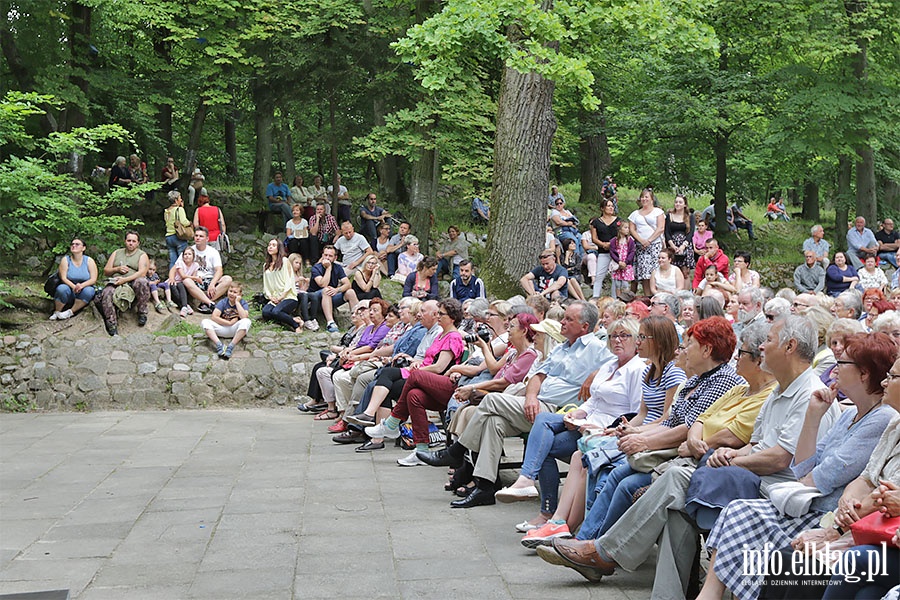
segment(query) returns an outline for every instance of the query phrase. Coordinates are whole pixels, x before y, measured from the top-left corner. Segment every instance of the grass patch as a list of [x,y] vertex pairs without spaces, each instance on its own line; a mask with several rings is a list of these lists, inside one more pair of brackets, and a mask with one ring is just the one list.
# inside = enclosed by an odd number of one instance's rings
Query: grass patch
[[4,396],[0,402],[0,408],[3,412],[20,413],[30,412],[34,407],[26,395],[20,395],[18,396]]
[[186,336],[192,336],[203,332],[200,326],[189,322],[185,320],[181,320],[176,325],[165,331],[157,331],[152,334],[155,336],[177,337]]

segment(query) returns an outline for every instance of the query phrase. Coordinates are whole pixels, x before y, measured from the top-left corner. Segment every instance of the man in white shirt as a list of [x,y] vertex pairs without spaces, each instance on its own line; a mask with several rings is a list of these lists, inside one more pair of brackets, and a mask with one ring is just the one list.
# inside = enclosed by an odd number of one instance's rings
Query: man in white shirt
[[340,262],[349,278],[361,264],[366,256],[374,253],[370,245],[364,236],[355,232],[352,223],[346,221],[341,224],[341,237],[335,240],[334,246],[341,254],[341,260]]
[[219,251],[208,245],[208,231],[206,227],[199,226],[195,228],[194,237],[195,244],[192,248],[195,254],[195,261],[199,267],[198,274],[202,281],[198,282],[188,278],[183,282],[189,295],[198,301],[198,311],[204,314],[211,314],[215,308],[214,301],[225,295],[232,281],[230,276],[223,275],[223,264]]

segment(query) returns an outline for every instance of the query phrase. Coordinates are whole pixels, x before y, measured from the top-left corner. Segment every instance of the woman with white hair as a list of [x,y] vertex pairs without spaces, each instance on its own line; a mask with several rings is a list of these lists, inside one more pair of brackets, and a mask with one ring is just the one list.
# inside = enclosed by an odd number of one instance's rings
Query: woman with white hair
[[397,269],[391,279],[401,283],[404,283],[409,275],[417,270],[419,263],[424,257],[419,251],[419,241],[417,237],[413,235],[407,235],[402,242],[406,245],[406,250],[397,257]]
[[900,312],[896,311],[886,311],[878,316],[874,321],[872,328],[873,332],[885,333],[894,339],[896,343],[900,346]]
[[108,185],[111,190],[114,187],[130,187],[132,184],[132,174],[128,167],[124,156],[118,156],[115,161],[110,170],[109,180]]

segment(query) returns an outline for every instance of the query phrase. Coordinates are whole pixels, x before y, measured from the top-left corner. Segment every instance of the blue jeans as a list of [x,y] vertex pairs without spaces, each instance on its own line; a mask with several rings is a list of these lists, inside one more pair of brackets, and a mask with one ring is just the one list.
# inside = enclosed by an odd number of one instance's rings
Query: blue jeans
[[320,306],[321,294],[300,293],[298,296],[301,318],[305,321],[314,320],[317,318]]
[[877,255],[880,260],[885,260],[895,268],[898,268],[898,264],[896,260],[896,253],[892,252],[881,252]]
[[651,475],[634,471],[627,463],[613,469],[587,515],[576,537],[580,540],[590,540],[597,539],[609,530],[612,526],[632,505],[632,497],[635,491],[651,483]]
[[169,263],[169,271],[173,267],[175,263],[189,243],[185,240],[181,240],[175,235],[170,235],[165,238],[168,251]]
[[397,251],[396,252],[388,253],[387,255],[388,277],[393,276],[397,269],[398,265],[398,257],[401,252]]
[[875,569],[877,563],[873,560],[871,564],[872,568],[869,573],[869,553],[876,554],[879,561],[882,557],[882,547],[872,545],[854,546],[842,555],[841,561],[843,565],[855,565],[855,569],[847,570],[846,568],[841,572],[849,572],[859,577],[862,571],[866,571],[866,576],[860,577],[860,581],[854,582],[847,582],[842,575],[833,575],[822,598],[828,600],[847,598],[854,598],[862,600],[878,600],[892,588],[900,583],[900,550],[888,547],[884,553],[887,562]]
[[585,510],[590,511],[597,497],[604,487],[607,480],[611,472],[617,467],[623,465],[627,465],[627,459],[623,458],[608,465],[594,473],[589,473],[587,477],[586,487]]
[[283,218],[283,220],[279,228],[281,230],[285,229],[284,224],[285,223],[293,218],[291,207],[286,201],[280,201],[275,203],[269,202],[268,207],[269,211],[278,214],[280,213]]
[[556,458],[568,462],[577,448],[577,441],[582,435],[576,430],[570,430],[565,427],[562,414],[541,412],[537,415],[529,435],[522,467],[520,473],[527,478],[539,480],[541,497],[541,511],[550,515],[556,510],[560,477]]
[[54,299],[62,304],[64,310],[72,306],[76,298],[88,304],[94,298],[96,291],[93,286],[84,287],[77,295],[72,288],[65,284],[60,284],[56,289]]
[[284,325],[292,330],[296,329],[298,325],[293,319],[293,314],[298,304],[297,299],[284,299],[277,306],[267,302],[262,309],[262,316],[264,320],[274,320]]

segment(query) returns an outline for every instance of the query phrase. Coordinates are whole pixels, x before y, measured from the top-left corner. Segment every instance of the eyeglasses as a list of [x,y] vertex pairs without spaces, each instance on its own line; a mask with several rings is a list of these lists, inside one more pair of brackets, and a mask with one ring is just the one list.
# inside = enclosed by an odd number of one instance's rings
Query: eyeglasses
[[649,336],[644,334],[638,334],[637,339],[642,342],[648,339],[653,339],[652,335]]
[[662,302],[655,301],[651,301],[650,305],[653,306],[666,306],[666,304]]
[[631,334],[625,333],[617,333],[610,336],[610,338],[614,340],[625,340],[629,339],[633,337]]
[[791,305],[795,308],[809,308],[810,306],[806,304],[804,304],[796,301]]
[[749,355],[751,358],[754,357],[754,352],[750,350],[739,349],[737,353],[739,357],[742,355]]
[[440,311],[439,309],[438,314],[440,316],[446,316],[449,314],[445,311]]
[[555,205],[562,205],[565,203],[562,201],[557,201],[556,200]]
[[838,360],[835,362],[839,365],[853,365],[855,366],[857,364],[853,361],[843,360]]
[[677,348],[678,351],[684,351],[686,348],[686,346],[684,345],[679,345]]
[[489,311],[487,314],[488,317],[500,317],[503,316],[498,313]]
[[765,314],[765,316],[766,320],[771,321],[773,321],[776,317],[776,315],[769,314]]

